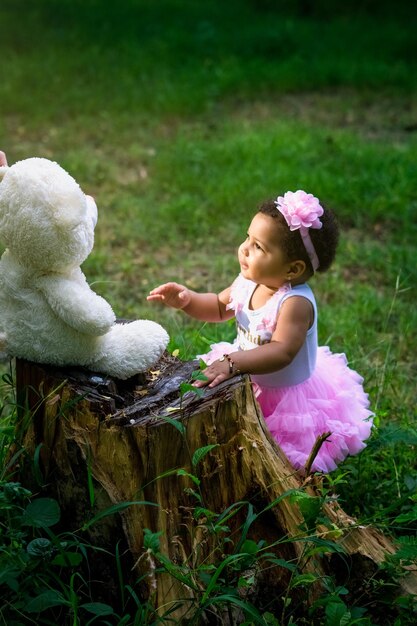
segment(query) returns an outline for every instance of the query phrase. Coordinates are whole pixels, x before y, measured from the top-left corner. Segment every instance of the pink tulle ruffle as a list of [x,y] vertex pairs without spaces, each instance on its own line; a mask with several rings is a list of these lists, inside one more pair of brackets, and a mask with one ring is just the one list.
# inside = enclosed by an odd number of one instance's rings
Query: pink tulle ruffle
[[304,467],[314,444],[318,436],[330,430],[331,435],[321,448],[312,466],[313,471],[331,472],[349,455],[358,454],[365,446],[364,441],[370,436],[372,425],[372,413],[369,409],[368,395],[364,392],[362,384],[363,380],[359,374],[348,367],[345,354],[332,354],[327,347],[318,347],[316,369],[308,380],[292,387],[278,388],[262,388],[255,384],[255,395],[259,403],[271,434],[296,469]]
[[[319,347],[317,353],[317,363],[313,374],[307,381],[291,387],[271,388],[261,387],[253,382],[255,395],[261,408],[267,425],[273,437],[296,469],[300,469],[304,467],[318,436],[330,430],[331,436],[322,446],[312,465],[312,471],[330,472],[349,455],[358,454],[365,446],[365,441],[370,436],[372,425],[372,413],[369,409],[368,395],[364,392],[362,384],[363,379],[357,372],[349,368],[344,354],[332,354],[328,347]],[[238,350],[237,344],[221,342],[212,345],[210,353],[199,356],[209,365],[223,355]]]
[[210,365],[224,355],[239,350],[239,347],[237,343],[231,343],[223,341],[210,346],[211,350],[206,354],[197,355],[195,359],[201,359],[208,365]]

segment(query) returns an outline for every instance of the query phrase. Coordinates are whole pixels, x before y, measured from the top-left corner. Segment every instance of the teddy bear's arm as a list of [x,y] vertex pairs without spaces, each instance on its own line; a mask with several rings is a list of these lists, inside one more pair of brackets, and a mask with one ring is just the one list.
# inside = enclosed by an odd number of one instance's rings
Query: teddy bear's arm
[[46,276],[38,279],[38,286],[54,313],[75,330],[86,334],[99,336],[105,334],[115,322],[115,315],[109,303],[90,289],[85,279],[76,281],[60,276]]

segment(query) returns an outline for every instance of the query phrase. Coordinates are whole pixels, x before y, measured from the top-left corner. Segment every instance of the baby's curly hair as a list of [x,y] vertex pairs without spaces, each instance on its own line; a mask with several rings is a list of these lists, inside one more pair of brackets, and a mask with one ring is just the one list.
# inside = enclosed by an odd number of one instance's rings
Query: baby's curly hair
[[[339,227],[335,216],[333,212],[322,205],[324,212],[320,219],[322,223],[322,229],[316,229],[310,228],[309,233],[319,261],[319,266],[316,272],[324,272],[329,269],[334,260],[339,239]],[[291,231],[284,217],[276,206],[274,200],[267,200],[260,205],[258,211],[271,217],[275,220],[280,230],[280,243],[287,256],[290,261],[299,259],[304,261],[309,272],[314,273],[312,265],[302,240],[299,230]]]

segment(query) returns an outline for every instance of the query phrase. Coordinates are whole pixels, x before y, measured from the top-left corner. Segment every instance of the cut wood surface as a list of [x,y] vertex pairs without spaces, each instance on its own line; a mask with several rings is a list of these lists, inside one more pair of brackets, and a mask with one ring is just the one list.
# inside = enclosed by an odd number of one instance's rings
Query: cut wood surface
[[[142,577],[141,589],[144,596],[152,595],[156,606],[166,608],[180,598],[193,598],[191,589],[168,574],[155,574],[151,557],[144,549],[144,529],[162,533],[160,537],[161,551],[175,563],[186,563],[190,566],[216,559],[216,536],[209,533],[203,519],[194,519],[196,480],[200,481],[198,491],[205,508],[219,514],[235,503],[243,502],[239,512],[229,520],[230,536],[236,545],[250,504],[257,519],[250,527],[248,537],[256,542],[266,540],[280,558],[297,565],[305,571],[334,575],[339,582],[348,588],[352,596],[362,593],[387,555],[396,552],[392,540],[373,527],[360,525],[339,506],[337,497],[327,497],[322,510],[327,522],[315,526],[314,535],[333,542],[344,554],[332,551],[307,558],[305,521],[296,494],[301,492],[312,498],[323,498],[320,476],[304,477],[295,472],[283,453],[270,436],[253,394],[249,376],[238,376],[205,393],[200,399],[194,392],[179,393],[180,384],[189,379],[197,364],[164,357],[152,373],[126,381],[117,381],[77,368],[59,369],[18,360],[16,366],[16,384],[21,409],[18,428],[30,460],[41,443],[40,456],[46,492],[59,499],[65,522],[81,529],[90,518],[114,504],[145,501],[154,504],[134,504],[88,528],[96,543],[112,550],[119,540],[126,548],[129,575]],[[289,587],[291,572],[283,567],[277,567],[257,572],[259,603],[265,597],[281,599]],[[399,593],[417,593],[417,578],[413,570],[400,580]],[[20,468],[22,482],[32,485],[33,475],[30,462]],[[199,461],[192,454],[213,446]],[[31,420],[25,420],[24,405],[32,410]],[[320,589],[312,588],[311,597],[316,597]],[[174,615],[183,615],[186,610],[183,606]],[[107,573],[111,576],[111,565],[103,566]]]

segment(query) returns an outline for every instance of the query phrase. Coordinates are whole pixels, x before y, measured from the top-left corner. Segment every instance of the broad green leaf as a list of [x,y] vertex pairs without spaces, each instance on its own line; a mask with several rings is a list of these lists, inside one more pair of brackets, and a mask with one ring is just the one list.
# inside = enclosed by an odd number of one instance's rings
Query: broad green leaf
[[1,378],[3,382],[5,382],[8,386],[13,387],[14,383],[12,376],[8,373],[7,372],[3,374],[2,374]]
[[219,447],[219,444],[212,444],[197,449],[194,453],[192,459],[192,464],[195,468],[199,462],[212,450],[217,447]]
[[291,586],[293,588],[303,585],[309,585],[314,583],[318,580],[318,576],[315,575],[311,573],[306,573],[308,574],[301,574],[294,577]]
[[194,390],[198,388],[196,388],[191,384],[186,382],[182,382],[179,387],[181,395],[183,395],[189,391],[194,392]]
[[186,586],[196,591],[198,588],[193,581],[192,575],[187,576],[186,573],[189,570],[184,570],[179,565],[172,563],[170,559],[160,553],[156,556],[158,560],[165,569],[172,577],[181,582]]
[[177,469],[177,476],[185,476],[191,479],[197,486],[200,485],[200,480],[195,476],[183,469],[179,469],[178,471]]
[[[183,435],[185,435],[186,431],[185,425],[181,422],[177,420],[171,418],[167,416],[160,416],[162,420],[170,424],[174,427]],[[178,410],[180,410],[179,407]]]
[[254,584],[255,577],[253,575],[248,578],[240,577],[239,577],[237,585],[238,589],[244,588],[242,589],[244,589],[249,587]]
[[242,545],[240,549],[240,552],[244,554],[248,554],[253,555],[257,554],[259,550],[259,546],[258,545],[255,541],[251,540],[245,540]]
[[106,604],[98,602],[93,602],[91,603],[86,603],[81,605],[80,607],[93,614],[97,616],[105,616],[114,614],[112,607]]
[[417,520],[417,506],[414,506],[411,510],[396,517],[394,521],[397,523],[400,523],[413,522]]
[[18,579],[22,571],[22,570],[13,566],[8,567],[6,566],[1,568],[0,575],[0,584],[7,584],[13,591],[17,592],[19,587]]
[[64,567],[72,567],[77,566],[81,563],[83,556],[78,552],[71,552],[67,551],[57,555],[53,560],[52,563],[59,566]]
[[25,607],[26,612],[31,613],[38,613],[46,610],[52,607],[57,606],[62,606],[69,605],[69,603],[59,591],[52,589],[50,589],[29,600]]
[[308,527],[313,526],[322,509],[322,502],[320,498],[316,496],[311,496],[303,492],[299,492],[290,496],[290,501],[297,503]]
[[33,540],[29,543],[27,547],[27,551],[30,556],[40,558],[45,557],[49,555],[53,552],[53,544],[49,539],[40,537],[42,538],[37,538]]
[[193,509],[193,515],[194,519],[198,519],[201,517],[205,517],[210,520],[216,517],[217,515],[216,513],[204,507],[198,506]]
[[4,492],[8,500],[12,500],[28,497],[32,495],[30,491],[25,488],[18,482],[8,482],[2,485],[2,489]]
[[326,618],[325,622],[325,626],[342,626],[345,624],[349,623],[351,615],[346,606],[341,600],[336,600],[333,602],[329,602],[325,609]]
[[144,530],[144,545],[145,549],[150,549],[153,553],[159,552],[160,548],[160,544],[159,537],[163,534],[162,530],[155,533],[146,527]]
[[[187,393],[192,393],[200,397],[205,394],[204,393],[204,388],[197,387],[192,384],[188,383],[181,383],[180,386],[180,391],[181,395],[183,395]],[[207,380],[206,376],[203,379]]]
[[401,544],[397,552],[392,556],[396,561],[403,560],[409,562],[414,562],[417,558],[417,545],[411,542],[409,543],[401,543]]
[[208,377],[207,376],[203,374],[201,370],[196,370],[192,372],[191,377],[194,380],[208,381]]
[[56,500],[49,498],[39,498],[32,501],[26,508],[22,517],[22,523],[33,527],[46,528],[50,527],[58,523],[60,519],[60,507]]

